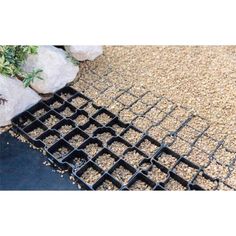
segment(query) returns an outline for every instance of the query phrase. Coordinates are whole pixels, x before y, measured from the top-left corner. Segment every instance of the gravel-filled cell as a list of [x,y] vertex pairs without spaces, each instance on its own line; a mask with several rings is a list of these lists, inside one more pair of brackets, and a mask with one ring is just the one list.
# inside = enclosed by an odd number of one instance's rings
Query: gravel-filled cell
[[83,114],[79,114],[74,120],[78,126],[82,126],[88,122],[89,121],[88,117]]
[[172,116],[178,120],[182,122],[186,121],[190,116],[191,115],[190,111],[189,111],[186,109],[180,106],[178,106],[171,112],[171,116]]
[[129,94],[130,93],[138,97],[140,97],[144,95],[144,94],[148,92],[148,90],[143,87],[136,85],[132,86],[129,90]]
[[68,107],[67,107],[62,111],[61,110],[60,114],[67,118],[68,117],[72,116],[74,113],[74,111]]
[[92,102],[90,102],[82,109],[87,112],[89,116],[90,116],[94,115],[97,111],[97,109],[93,106]]
[[197,130],[201,132],[205,130],[208,126],[208,122],[202,118],[198,116],[196,116],[192,118],[188,123],[188,125]]
[[90,185],[92,185],[101,177],[101,173],[100,173],[92,167],[88,167],[80,177],[84,182]]
[[120,120],[126,123],[129,123],[133,121],[137,116],[138,115],[136,115],[131,111],[128,109],[124,109],[120,112],[119,116]]
[[124,105],[127,106],[129,106],[134,103],[137,99],[136,97],[130,94],[125,92],[126,93],[124,93],[120,96],[117,98],[117,102],[118,101]]
[[225,183],[226,181],[226,185],[227,184],[235,189],[236,189],[236,170],[235,165],[233,166],[234,168],[227,179],[226,179]]
[[136,168],[138,167],[140,162],[146,157],[140,154],[140,153],[135,150],[131,150],[133,151],[128,151],[127,153],[123,155],[123,159],[132,166]]
[[33,115],[37,118],[38,118],[44,115],[45,113],[46,115],[47,110],[44,108],[42,108],[38,110],[33,113]]
[[104,125],[108,123],[108,122],[112,120],[112,117],[107,114],[103,112],[104,113],[102,113],[98,115],[97,115],[95,119],[101,124]]
[[56,109],[57,109],[62,106],[63,103],[59,101],[57,101],[53,102],[50,106],[51,108]]
[[165,112],[165,113],[169,113],[171,111],[175,108],[175,106],[172,102],[165,98],[163,98],[157,103],[156,107],[161,110]]
[[155,139],[159,141],[162,141],[163,140],[165,136],[169,134],[169,132],[160,126],[155,126],[151,127],[148,131],[148,134],[154,138]]
[[140,101],[135,102],[131,107],[132,112],[133,112],[138,115],[142,115],[148,111],[148,108],[149,110],[151,106],[149,105],[147,105],[143,103],[139,100]]
[[70,103],[74,106],[74,107],[79,108],[86,104],[87,102],[87,100],[79,96],[78,96],[74,98],[73,98]]
[[210,154],[217,148],[218,144],[218,142],[209,137],[205,135],[204,135],[200,137],[197,141],[195,145],[195,146],[204,151]]
[[116,161],[114,157],[110,154],[105,152],[105,153],[102,154],[97,157],[94,161],[99,167],[106,171],[112,167]]
[[177,137],[175,140],[175,142],[171,145],[171,149],[180,155],[186,155],[190,152],[192,147],[191,146],[190,144],[183,140]]
[[151,169],[148,172],[148,177],[156,183],[160,182],[164,182],[167,179],[168,175],[167,173],[166,173],[155,165],[153,165]]
[[187,187],[186,187],[177,181],[172,178],[171,177],[165,185],[166,190],[175,191],[183,191],[187,190]]
[[39,128],[36,128],[29,132],[28,135],[32,138],[36,138],[41,135],[44,131],[42,128],[38,127]]
[[95,156],[102,148],[98,143],[91,143],[87,145],[86,146],[84,149],[85,152],[91,157]]
[[102,184],[97,187],[96,190],[101,191],[113,191],[118,190],[118,187],[109,180],[107,179],[103,181]]
[[148,105],[155,105],[153,104],[157,103],[160,98],[158,98],[151,92],[149,92],[145,94],[141,99],[142,102]]
[[97,106],[108,107],[110,106],[112,102],[108,97],[103,94],[101,95],[100,95],[94,99],[94,102]]
[[63,136],[70,132],[71,131],[72,131],[74,127],[71,125],[62,125],[58,130],[59,133]]
[[94,132],[98,127],[98,126],[94,124],[90,124],[85,130],[86,133],[91,136],[91,134],[92,136]]
[[197,139],[201,133],[194,129],[189,126],[185,126],[178,132],[177,136],[178,134],[178,137],[180,137],[184,140],[190,143],[194,143]]
[[54,115],[51,114],[48,118],[46,118],[43,122],[46,126],[50,128],[55,125],[60,121],[60,119]]
[[111,126],[112,128],[113,129],[114,129],[117,134],[120,134],[124,129],[124,127],[123,127],[118,124],[115,124]]
[[113,101],[109,106],[108,109],[113,113],[117,115],[119,114],[119,112],[125,108],[125,106],[121,104],[121,103],[117,101]]
[[59,139],[57,135],[53,134],[55,135],[51,134],[53,135],[49,135],[44,138],[43,141],[47,146],[51,146],[53,144]]
[[210,156],[206,153],[196,148],[193,148],[189,155],[185,157],[189,160],[195,164],[200,167],[205,167],[209,164],[210,160]]
[[146,132],[153,124],[150,120],[144,117],[137,117],[133,122],[134,126],[136,126],[136,127],[144,132]]
[[164,112],[154,107],[152,107],[146,114],[145,112],[145,117],[146,117],[156,123],[160,122],[166,115]]
[[127,184],[130,179],[133,175],[131,171],[124,167],[125,166],[120,165],[119,167],[115,168],[115,170],[111,173],[112,175],[113,176],[119,181],[124,184]]
[[96,135],[97,138],[102,141],[105,146],[107,142],[107,141],[111,139],[113,136],[110,132],[105,132],[107,131],[100,133]]
[[119,141],[116,141],[112,142],[109,146],[110,150],[114,152],[117,156],[121,156],[123,153],[128,147],[125,143]]
[[130,143],[134,145],[135,144],[139,141],[143,134],[141,132],[134,130],[136,129],[131,128],[127,129],[127,131],[125,131],[125,133],[121,136]]
[[199,169],[196,169],[190,166],[183,162],[181,162],[177,164],[174,169],[175,173],[181,177],[185,180],[187,181],[191,181],[196,174],[197,174],[198,170]]
[[83,137],[79,134],[75,134],[75,135],[71,137],[68,141],[72,146],[76,148],[80,146],[85,140],[84,137]]
[[136,191],[146,191],[150,190],[148,191],[152,190],[152,187],[145,182],[141,180],[138,180],[134,182],[129,188],[129,190]]
[[218,185],[217,181],[215,181],[205,177],[202,173],[202,171],[196,178],[194,181],[194,184],[196,184],[203,188],[203,189],[208,190],[214,190],[217,186]]
[[205,173],[213,178],[222,179],[226,178],[228,176],[229,172],[229,168],[226,166],[218,163],[214,160],[210,162],[210,163],[204,170]]
[[167,130],[171,131],[175,131],[180,127],[181,123],[181,122],[170,116],[168,116],[161,122],[161,126]]
[[230,165],[236,158],[236,153],[231,152],[227,151],[224,147],[220,147],[214,154],[214,158],[220,163],[224,165]]
[[54,157],[58,159],[61,158],[62,158],[68,154],[71,150],[70,151],[67,147],[63,146],[61,147],[59,147],[53,154]]
[[159,147],[159,146],[151,142],[149,139],[145,138],[139,145],[138,148],[149,156],[154,154],[157,150]]
[[164,152],[161,154],[162,155],[158,157],[157,161],[162,165],[168,169],[172,169],[176,163],[178,159],[175,157]]

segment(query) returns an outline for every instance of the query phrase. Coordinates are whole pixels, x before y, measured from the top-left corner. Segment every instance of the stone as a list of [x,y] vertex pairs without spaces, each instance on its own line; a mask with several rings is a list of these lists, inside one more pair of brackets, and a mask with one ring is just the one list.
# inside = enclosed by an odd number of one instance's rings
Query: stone
[[26,110],[38,102],[41,98],[37,93],[30,88],[25,88],[22,82],[16,78],[12,78],[0,75],[0,98],[3,98],[7,100],[4,102],[0,102],[0,126],[3,126],[8,125],[11,123],[11,119],[15,116]]
[[34,69],[41,69],[44,71],[39,74],[44,80],[36,79],[31,83],[31,87],[39,93],[45,94],[49,93],[53,93],[63,87],[68,83],[75,79],[79,71],[79,67],[76,65],[74,65],[68,57],[67,53],[62,49],[51,46],[39,46],[37,55],[30,55],[26,60],[23,66],[23,70],[30,73]]
[[103,50],[102,46],[84,46],[73,45],[69,46],[65,46],[66,51],[72,56],[79,61],[91,60],[92,61],[98,57],[98,56],[102,55],[103,51]]

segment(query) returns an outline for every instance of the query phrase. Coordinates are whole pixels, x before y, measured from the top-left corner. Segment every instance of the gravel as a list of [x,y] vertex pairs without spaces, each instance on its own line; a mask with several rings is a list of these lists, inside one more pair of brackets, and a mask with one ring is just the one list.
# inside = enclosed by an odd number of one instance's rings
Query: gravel
[[98,171],[91,167],[90,167],[80,176],[87,184],[92,185],[101,177],[101,175]]
[[121,156],[123,153],[128,147],[127,145],[123,143],[118,141],[116,141],[112,142],[109,146],[110,150],[112,150],[117,156]]
[[178,160],[174,157],[165,153],[162,153],[160,157],[158,157],[158,162],[164,166],[168,169],[169,169],[173,168],[177,161]]
[[115,133],[120,134],[123,130],[124,128],[117,124],[113,124],[115,125],[112,125],[112,128],[117,132]]
[[196,148],[193,148],[191,152],[186,158],[195,164],[200,167],[205,167],[209,164],[210,160],[210,156],[204,152]]
[[60,121],[56,116],[52,115],[50,115],[49,118],[48,118],[44,121],[43,122],[46,126],[50,128],[56,124]]
[[129,190],[138,191],[142,190],[143,191],[152,190],[151,186],[148,185],[148,184],[143,181],[139,180],[135,181],[129,188]]
[[165,188],[171,191],[182,191],[187,190],[187,188],[175,180],[171,178],[170,178],[166,184],[165,183]]
[[48,146],[50,146],[56,142],[56,140],[58,140],[59,139],[57,135],[51,135],[47,136],[47,137],[43,139],[43,142]]
[[56,101],[49,106],[51,107],[53,107],[51,108],[56,109],[60,107],[61,105],[62,107],[62,103],[58,101]]
[[133,123],[136,127],[144,132],[147,130],[149,130],[147,129],[153,125],[153,123],[151,121],[144,117],[137,117],[133,122]]
[[81,157],[75,157],[73,160],[73,164],[74,164],[76,168],[80,168],[82,165],[86,163],[86,159],[85,159]]
[[196,175],[198,170],[189,166],[186,164],[182,162],[178,163],[176,167],[174,169],[175,173],[184,179],[188,181],[191,181],[195,175]]
[[97,165],[101,168],[106,171],[111,168],[114,164],[115,163],[115,159],[109,154],[107,153],[105,153],[101,155],[97,158],[96,159],[95,161]]
[[58,130],[61,134],[63,136],[67,134],[68,133],[73,130],[74,127],[71,125],[62,125]]
[[233,163],[236,158],[236,153],[227,151],[224,147],[222,147],[218,149],[217,150],[214,154],[214,158],[220,163],[224,165],[229,165]]
[[139,164],[145,157],[140,154],[135,150],[131,151],[130,151],[126,153],[123,157],[124,160],[131,165],[136,168],[140,165]]
[[94,124],[90,124],[85,130],[85,132],[91,136],[92,134],[93,136],[93,132],[99,127]]
[[204,177],[202,174],[199,174],[195,180],[194,183],[198,185],[204,189],[207,190],[214,190],[217,186],[217,181],[213,181]]
[[104,182],[100,185],[99,186],[96,190],[105,191],[114,191],[119,189],[111,182],[112,181],[105,179],[107,180],[103,181]]
[[107,141],[111,139],[113,137],[111,133],[109,132],[102,132],[104,133],[97,134],[97,138],[102,141],[105,146],[107,142]]
[[36,138],[41,135],[44,131],[44,130],[40,128],[37,128],[29,132],[29,134],[32,138]]
[[67,107],[61,112],[59,113],[62,114],[65,118],[66,116],[66,118],[71,116],[75,113],[68,107]]
[[103,114],[99,114],[98,117],[97,115],[95,119],[101,124],[104,125],[108,123],[110,121],[111,121],[112,118],[108,115],[105,113],[101,113]]
[[75,120],[75,122],[78,124],[76,125],[82,126],[87,123],[89,119],[88,118],[87,116],[80,114],[82,115],[78,115],[78,116]]
[[119,97],[117,98],[117,102],[118,101],[127,107],[134,103],[137,99],[136,97],[128,93],[124,93]]
[[150,141],[148,139],[144,139],[139,146],[140,149],[149,156],[152,155],[157,151],[158,147],[158,146],[154,144]]
[[213,178],[216,178],[223,179],[227,177],[229,173],[229,170],[227,166],[222,165],[218,163],[214,160],[204,169],[204,172]]
[[143,134],[142,133],[137,131],[132,128],[130,128],[122,135],[124,139],[128,141],[128,142],[132,144],[136,144],[139,141]]
[[86,100],[83,98],[78,96],[78,97],[72,99],[71,104],[77,108],[79,108],[84,105],[86,104],[87,100]]
[[59,158],[57,159],[61,158],[69,153],[69,150],[65,147],[64,146],[59,148],[58,147],[57,151],[56,151],[52,154],[57,158]]
[[127,184],[129,180],[132,176],[132,172],[131,172],[127,169],[122,166],[119,166],[119,167],[115,169],[112,173],[112,174],[116,179],[122,183]]
[[95,156],[102,148],[103,147],[101,147],[96,143],[90,143],[92,144],[88,144],[84,149],[85,152],[91,157]]
[[67,141],[71,144],[69,145],[71,145],[76,148],[80,146],[84,141],[84,139],[81,135],[77,134],[75,135]]
[[91,102],[89,102],[83,109],[87,112],[89,116],[92,116],[96,111],[97,113],[97,109],[93,106]]
[[42,109],[38,110],[32,114],[36,117],[37,118],[38,118],[45,114],[47,112],[43,107]]
[[167,178],[168,175],[160,169],[154,165],[152,169],[149,171],[148,172],[148,177],[152,180],[157,183],[158,182],[164,182]]

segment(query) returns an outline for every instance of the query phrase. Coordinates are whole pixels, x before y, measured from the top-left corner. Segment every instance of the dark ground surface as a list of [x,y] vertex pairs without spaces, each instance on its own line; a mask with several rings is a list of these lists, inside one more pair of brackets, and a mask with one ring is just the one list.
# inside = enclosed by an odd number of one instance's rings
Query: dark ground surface
[[0,190],[76,190],[77,186],[72,184],[67,175],[61,177],[59,173],[53,171],[52,167],[46,166],[42,163],[46,160],[42,153],[29,147],[29,145],[21,142],[6,132],[0,135]]

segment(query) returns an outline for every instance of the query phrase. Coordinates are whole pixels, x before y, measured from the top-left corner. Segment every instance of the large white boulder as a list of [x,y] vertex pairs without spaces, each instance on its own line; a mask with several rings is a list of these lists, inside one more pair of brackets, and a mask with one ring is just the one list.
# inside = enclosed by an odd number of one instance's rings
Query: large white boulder
[[35,89],[37,92],[45,94],[48,93],[52,93],[63,87],[68,83],[74,80],[76,76],[79,71],[79,67],[73,64],[68,57],[65,51],[61,49],[57,48],[53,46],[39,46],[37,55],[30,55],[27,59],[23,66],[23,70],[30,73],[34,69],[41,69],[44,71],[39,74],[44,80],[37,79],[31,83],[31,87]]
[[5,102],[0,100],[0,126],[4,126],[10,124],[10,122],[13,117],[26,110],[38,102],[41,98],[37,93],[30,88],[24,88],[23,84],[20,80],[13,78],[11,78],[0,75],[0,98],[3,98],[7,100]]
[[79,61],[92,60],[92,61],[103,53],[103,49],[102,46],[84,46],[72,45],[70,46],[65,46],[65,48],[67,51],[69,53],[76,59]]

